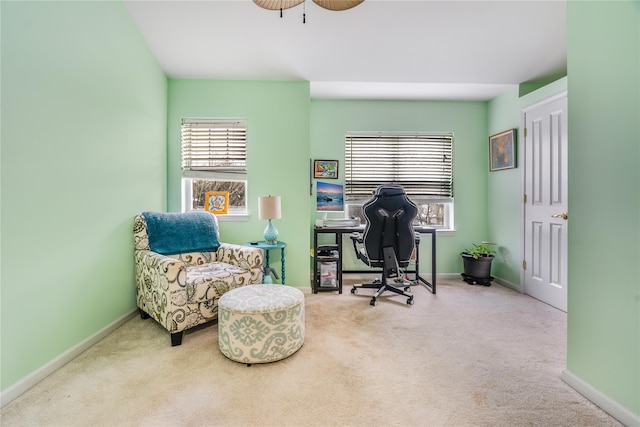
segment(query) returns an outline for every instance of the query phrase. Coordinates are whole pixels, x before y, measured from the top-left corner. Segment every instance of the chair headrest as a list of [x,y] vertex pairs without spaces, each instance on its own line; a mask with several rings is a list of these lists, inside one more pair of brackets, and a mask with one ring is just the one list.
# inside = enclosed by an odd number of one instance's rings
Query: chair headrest
[[402,195],[406,195],[405,191],[403,187],[398,185],[385,185],[383,186],[379,186],[375,191],[374,196],[384,197],[388,197]]

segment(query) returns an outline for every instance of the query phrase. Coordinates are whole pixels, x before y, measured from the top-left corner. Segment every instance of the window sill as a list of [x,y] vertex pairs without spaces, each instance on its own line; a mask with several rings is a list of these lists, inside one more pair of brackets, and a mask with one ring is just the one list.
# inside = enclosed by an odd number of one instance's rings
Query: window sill
[[216,215],[217,220],[220,222],[246,222],[250,219],[248,214],[225,214],[223,215]]
[[437,235],[440,236],[454,236],[456,231],[455,229],[437,229]]

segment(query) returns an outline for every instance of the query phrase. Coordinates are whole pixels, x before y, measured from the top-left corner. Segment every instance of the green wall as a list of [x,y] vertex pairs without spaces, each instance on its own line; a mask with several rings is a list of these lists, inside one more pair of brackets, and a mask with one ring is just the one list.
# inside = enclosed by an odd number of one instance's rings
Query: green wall
[[498,258],[494,275],[519,284],[518,266],[509,261],[520,257],[520,169],[489,174],[487,163],[487,135],[520,125],[520,108],[569,87],[570,159],[569,309],[567,370],[634,414],[640,414],[640,228],[639,171],[640,66],[639,1],[567,2],[569,77],[520,98],[515,90],[488,103],[309,100],[308,82],[226,82],[172,80],[168,84],[121,2],[0,2],[2,47],[1,178],[1,389],[7,388],[135,308],[131,235],[132,215],[143,210],[180,210],[179,120],[187,116],[243,116],[249,120],[249,221],[221,223],[221,233],[231,241],[255,240],[265,226],[256,216],[258,195],[279,193],[283,198],[283,219],[275,223],[287,243],[287,283],[307,288],[310,268],[310,230],[316,216],[309,190],[309,161],[313,158],[343,159],[343,132],[363,130],[421,130],[455,132],[455,234],[438,238],[438,272],[460,273],[459,251],[471,242],[490,238],[507,251],[507,262]]
[[510,129],[517,129],[518,133],[516,144],[517,162],[515,169],[488,172],[488,186],[487,198],[488,220],[488,240],[497,243],[496,248],[497,253],[492,266],[492,274],[509,283],[515,288],[520,288],[520,276],[523,257],[522,250],[522,212],[523,200],[522,177],[523,171],[521,163],[522,155],[520,149],[522,145],[520,131],[522,109],[557,94],[567,90],[567,78],[565,77],[523,96],[518,95],[523,91],[519,88],[515,88],[489,101],[488,108],[488,134],[485,139],[488,150],[488,136]]
[[636,414],[636,420],[640,420],[640,173],[640,3],[635,1],[568,2],[569,148],[569,261],[567,370],[591,386]]
[[[488,157],[486,142],[487,102],[455,102],[312,100],[311,105],[311,154],[313,158],[339,160],[340,169],[338,182],[344,182],[344,135],[350,131],[417,131],[454,132],[454,171],[455,233],[439,235],[437,242],[437,273],[462,273],[462,263],[459,253],[471,243],[487,239],[486,178],[486,165]],[[355,259],[349,238],[344,237],[345,267],[363,269],[364,265]],[[421,252],[421,273],[431,272],[429,237],[425,236],[427,243]],[[310,228],[321,215],[315,212],[315,203],[312,199],[309,209],[312,214]]]
[[166,204],[166,80],[121,2],[19,2],[1,1],[2,76],[1,183],[2,205],[1,241],[2,261],[1,282],[1,387],[2,391],[111,323],[135,309],[132,232],[133,216],[144,209],[163,209]]
[[[337,159],[341,169],[338,182],[344,182],[344,132],[356,130],[419,131],[453,131],[455,135],[455,166],[454,176],[456,233],[439,237],[437,272],[458,274],[462,269],[459,252],[471,242],[487,240],[486,177],[486,102],[419,102],[310,100],[308,82],[281,82],[169,80],[168,148],[168,194],[170,211],[181,210],[180,187],[180,122],[183,117],[246,117],[248,122],[249,220],[239,222],[221,222],[220,226],[223,240],[236,243],[259,239],[266,224],[257,218],[257,197],[268,194],[281,195],[283,205],[283,218],[275,223],[281,239],[289,244],[286,250],[287,284],[308,289],[312,264],[309,250],[312,245],[312,227],[319,215],[315,212],[315,202],[310,193],[310,158]],[[430,251],[424,250],[421,254],[422,272],[430,271]],[[346,264],[363,268],[353,258],[346,241]],[[272,252],[272,265],[279,261],[279,254]]]
[[[308,209],[309,191],[309,82],[300,82],[169,80],[168,147],[168,183],[169,211],[181,211],[180,120],[185,117],[243,117],[247,119],[248,159],[248,200],[249,220],[239,222],[220,221],[221,240],[231,243],[241,243],[254,240],[261,240],[266,222],[258,219],[258,196],[279,195],[282,201],[282,219],[272,221],[279,232],[279,240],[285,241],[286,283],[298,287],[308,288],[310,282],[309,267],[309,213]],[[271,265],[279,270],[280,253],[271,251]]]

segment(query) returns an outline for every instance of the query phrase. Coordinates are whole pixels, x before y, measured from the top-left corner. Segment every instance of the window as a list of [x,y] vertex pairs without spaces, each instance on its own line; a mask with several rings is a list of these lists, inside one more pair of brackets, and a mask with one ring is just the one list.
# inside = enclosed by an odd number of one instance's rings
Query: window
[[181,127],[181,146],[183,211],[198,210],[204,210],[205,192],[214,191],[229,191],[229,215],[247,215],[247,183],[246,179],[247,165],[247,127],[245,119],[183,119]]
[[402,185],[410,198],[420,208],[414,224],[446,229],[453,229],[453,133],[350,133],[345,136],[345,197],[349,206],[348,215],[359,217],[364,221],[362,214],[362,204],[369,200],[375,189],[381,184],[393,184]]

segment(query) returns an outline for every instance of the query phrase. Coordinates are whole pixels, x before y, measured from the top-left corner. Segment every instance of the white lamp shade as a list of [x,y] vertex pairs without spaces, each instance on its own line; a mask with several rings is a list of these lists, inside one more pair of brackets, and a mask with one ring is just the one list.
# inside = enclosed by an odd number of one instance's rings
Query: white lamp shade
[[280,196],[265,196],[263,197],[259,197],[259,219],[263,220],[268,219],[281,219],[281,200]]

